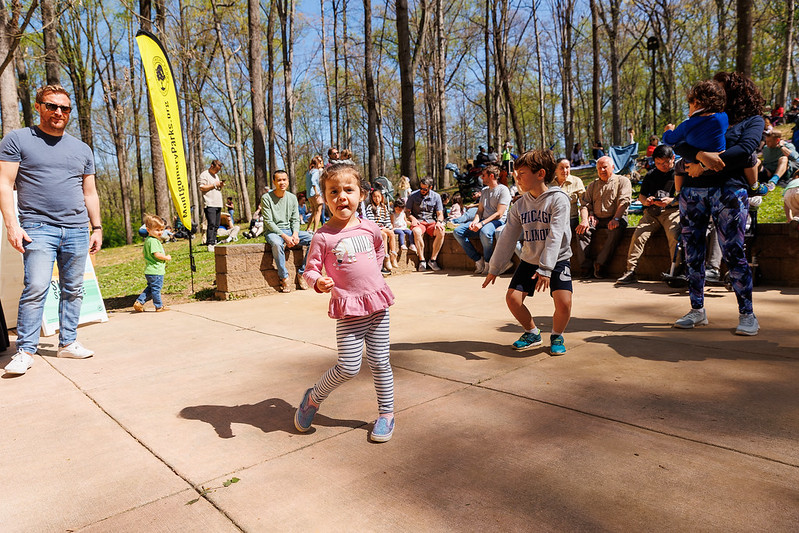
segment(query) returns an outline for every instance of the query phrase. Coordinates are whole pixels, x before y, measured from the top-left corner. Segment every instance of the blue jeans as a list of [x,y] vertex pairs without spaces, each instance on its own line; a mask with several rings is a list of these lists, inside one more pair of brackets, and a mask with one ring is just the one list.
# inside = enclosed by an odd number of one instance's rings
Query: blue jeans
[[89,232],[87,227],[75,228],[65,228],[39,223],[25,223],[21,225],[32,241],[23,243],[25,250],[23,255],[24,269],[24,288],[20,297],[17,324],[17,349],[33,354],[37,349],[42,323],[45,299],[51,282],[54,263],[58,264],[60,290],[59,301],[59,344],[65,347],[76,340],[83,294],[83,280],[89,246]]
[[468,209],[460,216],[450,220],[454,224],[461,224],[471,222],[474,218],[477,213],[477,207],[473,207]]
[[143,292],[138,296],[137,301],[142,304],[143,304],[151,298],[157,310],[164,306],[161,299],[161,292],[163,285],[164,275],[155,275],[145,274],[147,285]]
[[398,235],[398,238],[400,246],[406,245],[406,238],[408,243],[412,245],[413,241],[412,231],[408,228],[394,228],[394,233]]
[[[494,220],[483,226],[477,233],[469,229],[469,223],[462,224],[455,229],[453,233],[456,240],[461,246],[469,257],[474,261],[478,261],[482,258],[488,263],[493,253],[494,245],[494,234],[497,228],[504,224],[498,220]],[[472,244],[469,239],[475,237],[479,237],[483,250],[483,255],[481,257]]]
[[[288,272],[285,265],[285,242],[281,235],[276,233],[270,233],[266,235],[266,241],[271,247],[273,256],[277,269],[280,280],[288,278]],[[310,245],[313,234],[306,231],[298,231],[299,245],[305,247]],[[305,250],[301,267],[297,270],[298,274],[302,274],[305,268],[305,264],[307,257],[307,250]],[[291,237],[292,232],[283,228],[282,233]]]

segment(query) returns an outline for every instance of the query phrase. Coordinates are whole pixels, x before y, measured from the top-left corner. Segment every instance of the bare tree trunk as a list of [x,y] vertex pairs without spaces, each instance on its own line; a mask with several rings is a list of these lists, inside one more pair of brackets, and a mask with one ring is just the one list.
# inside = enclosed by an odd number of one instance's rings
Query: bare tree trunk
[[[86,43],[94,43],[96,34],[96,7],[91,6],[80,13],[68,11],[64,13],[61,24],[57,24],[57,30],[61,39],[61,48],[66,69],[72,84],[73,92],[73,102],[77,111],[81,140],[93,149],[93,132],[92,105],[95,83],[95,73],[92,68],[94,52],[94,46],[85,46],[81,39],[85,37]],[[87,57],[82,56],[85,50]]]
[[752,49],[753,19],[752,13],[754,0],[737,0],[737,39],[736,62],[736,71],[748,77],[751,77],[752,63]]
[[538,73],[539,110],[539,122],[540,144],[540,149],[545,149],[547,145],[546,140],[546,134],[544,112],[544,99],[543,76],[539,36],[537,14],[538,2],[533,0],[532,7],[532,13],[534,26],[536,49],[536,53]]
[[727,29],[727,19],[730,0],[715,0],[716,5],[717,23],[718,56],[719,68],[720,71],[728,71],[728,66],[729,40]]
[[592,68],[592,96],[593,126],[594,142],[602,142],[602,123],[600,93],[599,90],[601,61],[599,43],[599,9],[597,3],[600,0],[590,0],[592,28],[593,70]]
[[554,9],[557,14],[557,26],[560,37],[560,46],[562,93],[561,105],[564,129],[565,155],[568,157],[575,142],[574,125],[574,107],[572,57],[574,47],[573,38],[573,26],[574,0],[558,0],[555,4]]
[[[16,129],[20,128],[19,104],[16,80],[14,70],[9,64],[0,74],[0,114],[2,118],[2,124],[3,136]],[[11,49],[12,36],[17,32],[16,24],[12,24],[8,17],[8,12],[4,5],[0,4],[0,59],[7,57]]]
[[192,207],[190,211],[192,229],[200,228],[202,220],[203,210],[199,209],[201,198],[197,181],[199,162],[200,157],[196,149],[197,144],[196,139],[199,135],[198,129],[199,121],[193,102],[194,90],[189,82],[189,74],[191,67],[191,55],[185,52],[193,47],[193,40],[189,37],[186,26],[186,19],[184,15],[184,0],[178,0],[180,14],[179,21],[181,40],[181,45],[183,49],[182,60],[181,77],[183,88],[182,94],[183,100],[183,112],[188,160],[187,167],[190,189],[191,203]]
[[231,149],[235,152],[237,186],[239,191],[239,196],[242,200],[245,220],[250,221],[252,214],[244,168],[244,160],[241,122],[236,95],[232,83],[230,61],[231,63],[230,52],[223,42],[223,34],[218,13],[214,3],[211,3],[214,17],[214,26],[223,61],[223,70],[227,95],[230,106],[234,131],[234,141]]
[[444,35],[444,9],[443,0],[436,0],[435,7],[436,20],[435,47],[436,53],[435,72],[437,95],[436,94],[437,120],[438,129],[436,135],[438,142],[438,157],[441,175],[441,185],[444,189],[450,185],[449,175],[444,167],[449,161],[447,134],[445,75],[447,65],[446,52],[446,43]]
[[298,192],[295,173],[294,136],[293,130],[294,126],[294,104],[292,72],[293,62],[293,30],[295,5],[293,0],[277,0],[277,10],[281,25],[285,102],[286,119],[285,123],[286,135],[286,168],[289,178],[290,190],[294,193]]
[[340,115],[341,101],[341,97],[339,91],[339,51],[338,28],[338,17],[340,2],[346,0],[331,0],[331,5],[333,9],[332,17],[333,19],[333,30],[334,56],[333,60],[334,70],[334,92],[336,133],[334,143],[340,149],[341,139],[341,119]]
[[34,126],[30,92],[29,80],[25,63],[21,49],[17,48],[14,59],[18,78],[18,96],[21,104],[23,115],[23,122],[26,127]]
[[132,20],[129,22],[128,35],[129,68],[130,70],[129,80],[132,103],[133,127],[135,133],[134,138],[136,153],[136,161],[138,184],[140,216],[140,220],[144,221],[144,216],[146,212],[146,201],[144,185],[140,131],[140,114],[141,92],[138,86],[138,79],[135,75],[136,71],[134,58],[133,29],[135,25]]
[[344,87],[344,119],[343,128],[344,144],[347,148],[352,149],[352,138],[350,114],[350,104],[351,97],[349,84],[350,79],[349,55],[347,46],[348,42],[348,36],[347,13],[348,0],[342,0],[342,35],[343,67]]
[[368,161],[368,178],[370,182],[374,181],[378,174],[378,153],[377,124],[378,120],[376,104],[375,83],[374,83],[372,59],[373,53],[372,30],[371,22],[372,14],[371,0],[363,0],[364,10],[364,62],[367,115]]
[[324,13],[325,7],[325,0],[320,0],[321,14],[321,46],[323,70],[325,79],[325,91],[328,109],[328,114],[327,112],[330,134],[330,139],[331,145],[336,140],[333,116],[333,105],[331,95],[331,91],[326,48],[326,38],[325,17]]
[[58,21],[55,14],[55,8],[53,0],[40,0],[40,5],[42,16],[42,26],[43,40],[45,52],[45,62],[46,82],[50,85],[56,85],[60,84],[60,63],[58,57],[58,44],[57,33]]
[[493,145],[493,121],[492,92],[490,78],[491,64],[490,27],[489,25],[492,18],[492,0],[485,0],[485,15],[484,38],[484,84],[485,96],[486,118],[486,141],[488,145]]
[[414,74],[411,50],[408,5],[407,0],[396,0],[396,13],[398,37],[399,66],[400,74],[402,135],[401,139],[400,174],[408,177],[413,185],[417,180],[416,167],[414,85],[413,80]]
[[251,89],[252,124],[253,138],[253,155],[255,196],[257,204],[267,183],[266,174],[265,115],[262,58],[262,38],[260,14],[260,0],[248,0],[249,20],[249,65]]
[[780,105],[786,106],[788,102],[788,86],[790,62],[793,54],[794,26],[795,10],[795,0],[785,0],[787,14],[783,53],[781,64],[781,73],[779,100]]
[[[277,169],[275,143],[276,139],[274,124],[275,107],[274,102],[274,75],[275,71],[274,64],[274,38],[276,7],[275,2],[270,2],[270,6],[267,24],[267,78],[266,82],[267,88],[267,148],[269,164],[269,174],[267,177],[267,184],[271,184],[273,175]],[[263,193],[263,191],[258,191],[258,199]]]
[[[151,101],[148,92],[147,97],[148,106],[148,123],[150,139],[150,151],[155,204],[155,210],[157,215],[167,220],[171,219],[171,205],[167,182],[165,165]],[[150,0],[140,0],[140,21],[142,28],[148,31],[152,31],[152,23],[151,18],[152,8]]]

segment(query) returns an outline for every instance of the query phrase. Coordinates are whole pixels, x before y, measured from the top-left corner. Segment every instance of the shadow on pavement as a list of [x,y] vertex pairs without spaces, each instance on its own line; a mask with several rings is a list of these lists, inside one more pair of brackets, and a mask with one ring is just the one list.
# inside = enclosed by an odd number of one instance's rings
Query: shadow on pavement
[[[276,431],[283,431],[289,433],[299,433],[294,426],[294,417],[297,408],[280,398],[270,398],[255,404],[247,404],[234,406],[208,405],[191,406],[183,408],[179,414],[181,418],[206,422],[212,426],[220,438],[234,438],[231,425],[235,423],[252,425],[265,433]],[[317,413],[313,421],[314,426],[361,428],[367,425],[366,421],[333,419]],[[308,433],[314,432],[313,427]]]
[[538,350],[533,350],[522,352],[518,352],[511,349],[509,345],[487,342],[471,340],[465,340],[461,341],[447,341],[431,342],[409,343],[391,343],[391,351],[411,351],[422,350],[435,353],[446,353],[462,357],[466,360],[486,360],[489,359],[476,354],[483,352],[495,354],[507,357],[527,357],[537,354]]

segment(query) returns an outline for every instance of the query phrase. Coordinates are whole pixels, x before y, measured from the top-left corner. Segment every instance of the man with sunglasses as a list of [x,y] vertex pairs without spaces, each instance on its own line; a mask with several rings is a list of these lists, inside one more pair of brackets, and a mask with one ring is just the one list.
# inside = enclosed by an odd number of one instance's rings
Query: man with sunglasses
[[[37,350],[45,300],[52,276],[54,264],[57,260],[60,289],[59,302],[59,346],[56,356],[81,359],[91,357],[94,352],[83,347],[76,339],[83,294],[83,277],[88,253],[96,253],[102,246],[102,229],[93,155],[89,146],[65,131],[72,110],[69,93],[60,85],[48,85],[37,90],[35,108],[40,116],[40,125],[11,131],[0,141],[0,206],[10,245],[23,254],[24,272],[24,287],[20,297],[17,324],[17,352],[5,367],[6,374],[24,374],[31,367]],[[13,192],[16,185],[19,222],[15,213]]]

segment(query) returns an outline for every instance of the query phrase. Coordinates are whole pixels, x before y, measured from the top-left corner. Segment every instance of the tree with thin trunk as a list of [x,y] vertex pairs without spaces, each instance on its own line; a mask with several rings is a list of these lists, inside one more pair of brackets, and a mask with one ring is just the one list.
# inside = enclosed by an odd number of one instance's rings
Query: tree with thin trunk
[[293,193],[297,193],[297,187],[295,171],[294,138],[294,100],[292,75],[293,61],[294,28],[295,0],[276,0],[277,10],[281,28],[284,84],[285,96],[285,107],[286,117],[285,121],[286,139],[286,168],[289,178],[290,189]]
[[563,121],[563,130],[565,146],[565,154],[569,154],[575,142],[574,127],[574,97],[572,57],[574,48],[573,33],[573,20],[575,4],[575,0],[555,0],[553,10],[556,14],[556,29],[559,40],[559,62],[561,73],[561,83],[562,91],[561,106]]
[[[165,165],[151,100],[148,92],[147,96],[148,106],[148,120],[150,143],[150,152],[156,214],[166,220],[171,220],[171,202],[167,182]],[[152,5],[150,0],[140,0],[139,7],[140,23],[143,30],[152,31]],[[158,5],[163,5],[162,0],[155,0]],[[156,12],[163,12],[163,9],[157,9]]]
[[599,41],[599,11],[598,0],[590,0],[591,19],[592,29],[592,48],[593,52],[592,77],[592,100],[593,130],[594,142],[601,142],[602,138],[602,123],[600,93],[600,73],[601,63]]
[[18,81],[18,96],[21,104],[23,115],[23,122],[26,127],[33,126],[33,109],[31,103],[31,91],[27,69],[21,48],[17,47],[14,56],[14,61],[16,66]]
[[267,183],[266,171],[267,167],[265,137],[265,111],[262,62],[262,38],[260,12],[260,0],[248,0],[249,40],[249,68],[251,88],[252,123],[253,133],[253,157],[255,194],[256,204]]
[[97,2],[87,2],[80,14],[74,10],[68,10],[64,12],[56,29],[60,38],[60,48],[63,62],[72,85],[73,93],[73,103],[77,111],[81,140],[94,149],[93,132],[92,105],[96,83],[96,74],[93,70],[95,47],[89,43],[96,43]]
[[40,0],[40,4],[42,16],[42,27],[43,41],[45,52],[45,68],[47,85],[56,85],[60,84],[60,64],[58,56],[58,48],[57,27],[59,26],[55,7],[53,0]]
[[325,0],[320,0],[321,14],[321,24],[320,28],[321,34],[321,46],[322,64],[325,81],[325,90],[328,112],[327,112],[330,134],[330,143],[335,142],[336,137],[334,121],[333,105],[331,95],[331,90],[329,70],[327,57],[325,17]]
[[6,58],[10,61],[0,74],[0,114],[2,118],[2,124],[3,136],[16,129],[20,128],[19,104],[16,80],[13,66],[10,66],[16,44],[12,43],[17,32],[17,15],[10,18],[4,1],[0,0],[0,58]]
[[793,53],[794,30],[795,8],[795,0],[786,0],[786,25],[783,46],[783,51],[780,69],[780,81],[779,104],[785,106],[788,102],[788,85],[790,64]]
[[748,77],[751,77],[752,71],[752,52],[753,18],[752,14],[753,8],[753,0],[737,0],[737,39],[736,62],[736,71]]
[[[274,50],[274,39],[276,8],[276,2],[270,2],[267,25],[267,78],[266,82],[267,100],[267,122],[266,126],[267,130],[267,148],[269,163],[269,170],[268,183],[272,183],[272,177],[277,169],[275,143],[276,145],[276,135],[274,123],[275,110],[274,97],[274,84],[275,72],[274,59],[275,55]],[[257,191],[260,194],[264,191]]]
[[371,20],[372,16],[371,0],[363,0],[364,10],[364,66],[367,112],[368,163],[368,178],[370,182],[374,181],[378,174],[378,161],[377,118],[376,97],[372,62],[373,48]]

